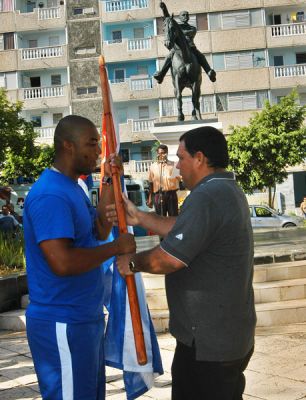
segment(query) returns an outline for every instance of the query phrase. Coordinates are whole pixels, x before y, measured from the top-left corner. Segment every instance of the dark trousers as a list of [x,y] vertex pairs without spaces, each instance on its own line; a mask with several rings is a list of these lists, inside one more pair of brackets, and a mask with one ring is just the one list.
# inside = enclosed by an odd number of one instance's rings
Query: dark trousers
[[154,193],[153,204],[154,202],[155,211],[158,215],[169,216],[177,216],[178,214],[178,202],[177,193],[174,189],[173,191],[160,192]]
[[226,362],[219,362],[197,361],[195,357],[195,347],[189,347],[177,341],[177,344],[172,365],[172,400],[242,400],[245,386],[245,378],[243,372],[246,368],[255,348],[253,348],[243,359]]

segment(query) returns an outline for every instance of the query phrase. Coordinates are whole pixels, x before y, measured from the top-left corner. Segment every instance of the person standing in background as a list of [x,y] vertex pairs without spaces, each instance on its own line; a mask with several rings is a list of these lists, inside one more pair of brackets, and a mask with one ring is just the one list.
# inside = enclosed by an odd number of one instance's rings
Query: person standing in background
[[163,216],[178,216],[178,202],[177,191],[179,188],[180,176],[176,172],[175,162],[168,160],[168,148],[165,144],[160,144],[157,149],[157,161],[152,164],[150,168],[148,181],[150,185],[149,190],[149,195],[147,205],[151,208],[154,206],[156,214]]

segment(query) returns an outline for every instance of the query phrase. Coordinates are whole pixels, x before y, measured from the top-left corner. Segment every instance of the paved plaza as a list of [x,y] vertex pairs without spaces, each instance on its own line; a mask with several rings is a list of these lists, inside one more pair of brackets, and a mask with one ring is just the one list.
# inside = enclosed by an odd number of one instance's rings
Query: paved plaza
[[[244,400],[256,399],[261,400],[297,400],[306,399],[306,323],[280,327],[258,328],[256,334],[256,349],[246,372],[247,384]],[[0,334],[0,400],[20,400],[41,399],[29,349],[27,343],[25,332],[12,332],[2,330]],[[165,374],[157,379],[154,388],[138,399],[165,400],[171,398],[171,379],[170,370],[175,344],[174,339],[168,334],[159,334],[158,339],[162,356]],[[126,399],[123,387],[122,375],[120,371],[107,368],[107,400],[122,400]]]

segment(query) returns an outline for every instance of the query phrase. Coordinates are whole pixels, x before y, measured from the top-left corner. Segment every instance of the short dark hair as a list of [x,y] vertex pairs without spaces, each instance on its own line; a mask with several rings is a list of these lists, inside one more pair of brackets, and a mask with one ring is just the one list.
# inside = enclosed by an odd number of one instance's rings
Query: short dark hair
[[54,143],[55,153],[58,154],[62,149],[64,140],[75,143],[78,141],[80,134],[85,127],[91,127],[96,128],[94,124],[88,119],[84,117],[76,115],[68,115],[61,119],[57,125],[55,129],[54,138]]
[[226,168],[229,163],[229,158],[227,144],[225,137],[222,132],[213,127],[209,126],[205,126],[188,131],[181,136],[179,140],[184,141],[186,149],[191,156],[194,156],[195,153],[199,151],[203,153],[208,159],[209,165],[211,167],[222,168]]
[[159,149],[164,150],[167,154],[168,152],[168,146],[163,144],[161,144],[157,147],[157,151]]

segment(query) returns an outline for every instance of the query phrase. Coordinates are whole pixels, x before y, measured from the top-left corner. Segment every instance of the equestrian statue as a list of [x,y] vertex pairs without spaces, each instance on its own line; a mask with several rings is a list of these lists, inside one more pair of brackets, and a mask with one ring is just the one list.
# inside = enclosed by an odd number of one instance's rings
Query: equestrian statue
[[174,89],[174,93],[177,100],[178,116],[178,121],[183,121],[185,117],[182,111],[182,92],[185,87],[191,88],[192,94],[192,101],[193,105],[192,118],[196,120],[201,119],[200,106],[199,100],[201,93],[202,74],[201,67],[203,68],[212,82],[216,82],[216,73],[209,65],[205,57],[196,47],[194,43],[194,38],[197,32],[196,27],[189,24],[189,15],[188,11],[182,11],[179,15],[179,24],[169,13],[166,4],[161,1],[160,6],[163,12],[164,17],[165,45],[170,51],[164,62],[162,68],[153,75],[160,85],[170,67]]

